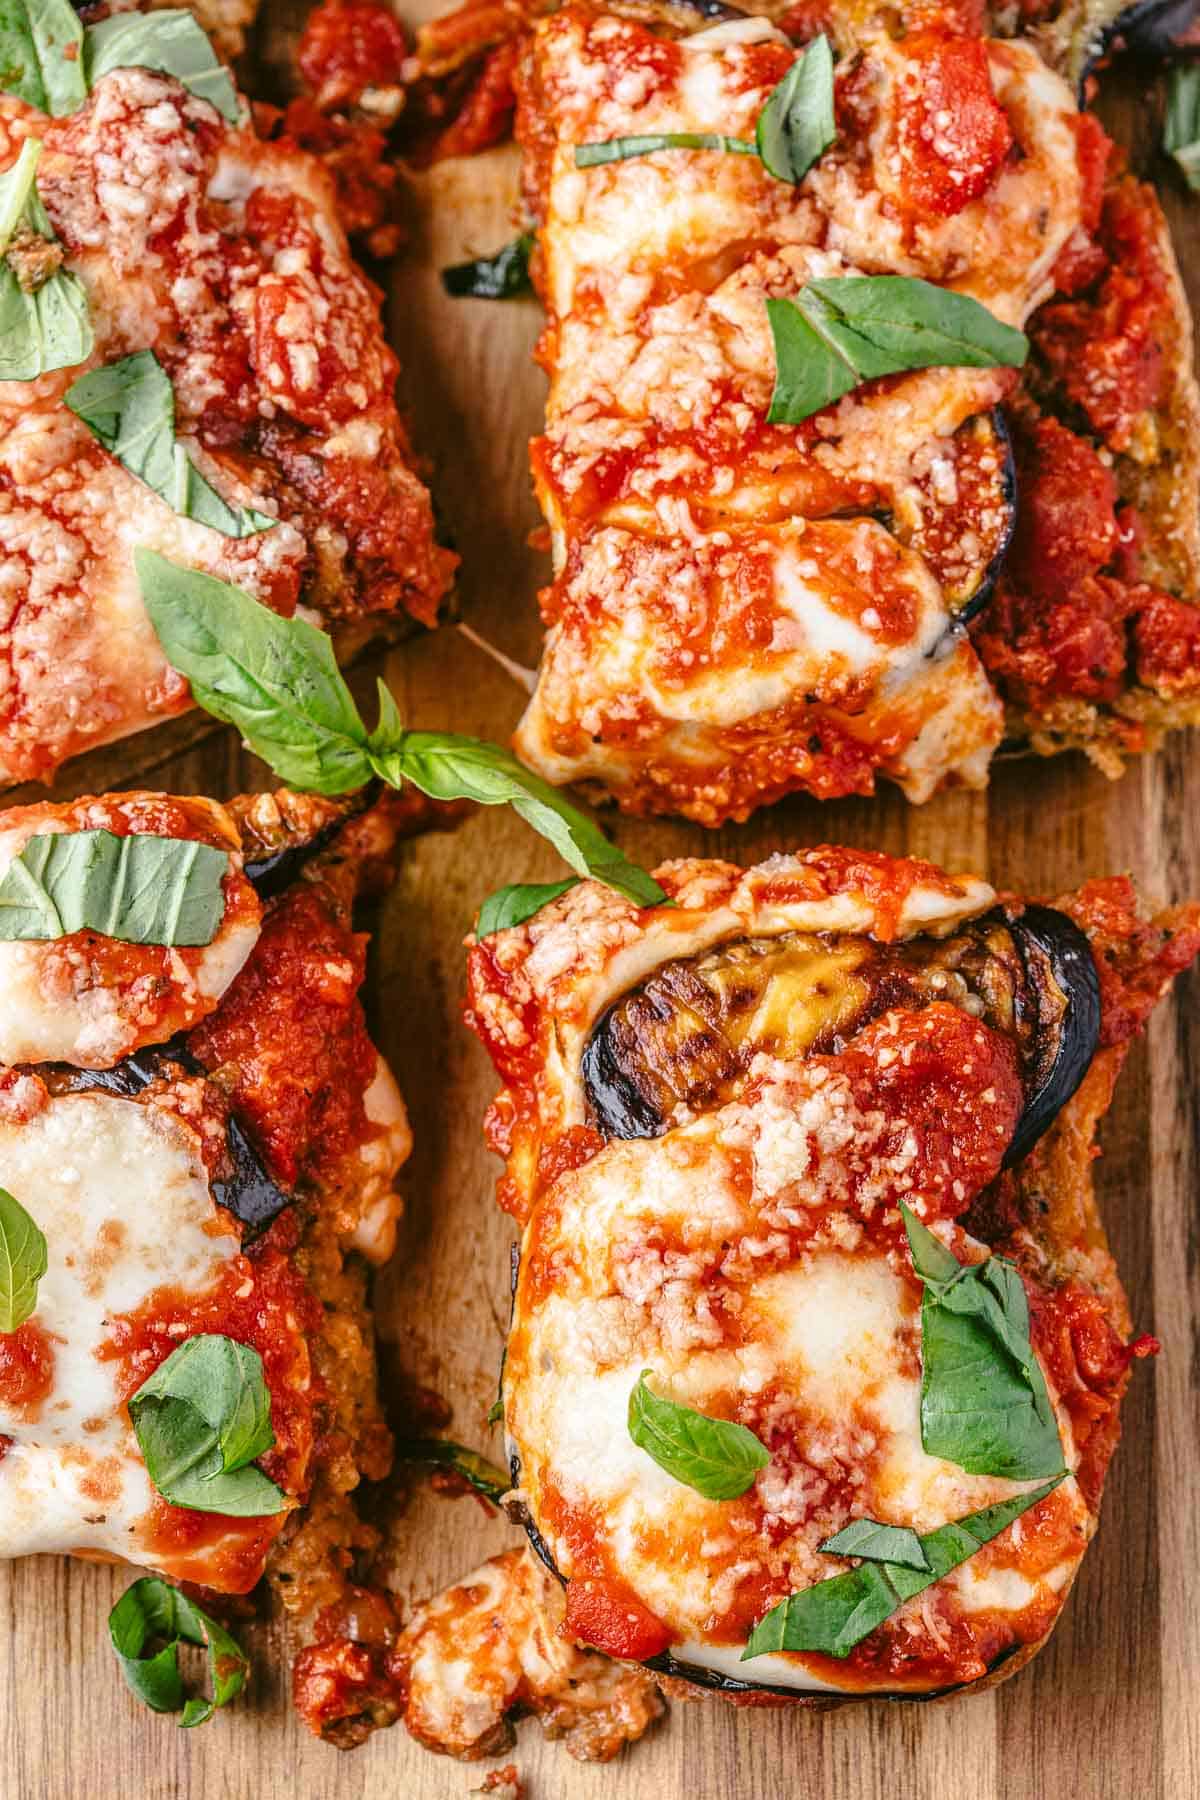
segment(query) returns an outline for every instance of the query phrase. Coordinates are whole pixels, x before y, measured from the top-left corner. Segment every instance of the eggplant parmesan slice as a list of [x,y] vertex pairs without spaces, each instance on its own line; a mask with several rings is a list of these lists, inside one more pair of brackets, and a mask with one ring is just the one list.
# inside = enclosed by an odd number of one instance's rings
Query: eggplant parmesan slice
[[[80,283],[95,343],[87,361],[27,380],[0,380],[0,552],[6,573],[0,640],[0,784],[46,778],[64,759],[179,713],[190,704],[187,685],[167,664],[143,606],[132,555],[137,546],[236,584],[284,615],[309,607],[349,651],[385,627],[434,622],[457,559],[436,543],[430,496],[418,473],[394,396],[397,360],[384,339],[378,291],[352,260],[331,169],[286,133],[262,136],[246,100],[233,121],[168,75],[141,67],[116,69],[100,78],[77,111],[52,119],[10,92],[0,93],[0,165],[7,173],[30,138],[43,146],[35,181],[62,270]],[[219,529],[169,482],[148,486],[91,427],[66,400],[79,380],[148,356],[156,357],[166,397],[155,413],[141,411],[126,446],[135,466],[184,464],[228,510]],[[157,430],[157,463],[143,440]]]
[[[721,862],[676,861],[657,872],[675,905],[640,912],[585,882],[526,922],[471,949],[469,1015],[504,1082],[487,1120],[489,1141],[508,1160],[498,1197],[523,1230],[503,1389],[515,1492],[535,1547],[565,1583],[565,1630],[577,1640],[705,1687],[815,1703],[870,1694],[921,1698],[1013,1673],[1052,1630],[1094,1527],[1131,1361],[1155,1346],[1134,1338],[1090,1186],[1092,1142],[1128,1044],[1175,974],[1200,951],[1200,905],[1145,920],[1127,880],[1096,882],[1049,905],[996,896],[982,880],[869,853],[822,847],[743,871]],[[959,1296],[998,1281],[1047,1438],[1035,1460],[1024,1439],[1011,1459],[925,1408],[956,1364],[924,1319],[951,1274]],[[873,1623],[833,1649],[749,1641],[781,1604],[841,1575],[868,1583],[877,1565],[824,1546],[852,1523],[891,1527],[922,1556],[934,1533],[998,1506],[1009,1510],[946,1565],[898,1589]],[[718,1499],[703,1484],[695,1415],[757,1445],[739,1481]],[[647,1437],[632,1397],[648,1384],[650,1400],[690,1410],[681,1475],[661,1419]],[[1015,1402],[1002,1352],[989,1351],[969,1409],[974,1420]]]
[[[868,791],[883,773],[919,802],[948,781],[980,785],[1002,730],[1000,707],[962,625],[989,595],[1011,534],[1015,502],[1007,436],[995,416],[1014,379],[1001,368],[925,370],[869,382],[799,426],[767,423],[774,359],[764,300],[795,295],[811,278],[890,274],[945,284],[1018,326],[1051,291],[1051,269],[1080,222],[1083,187],[1073,96],[1027,44],[968,41],[945,21],[902,40],[866,25],[836,73],[837,139],[797,187],[771,177],[757,158],[678,149],[582,169],[573,160],[577,144],[661,132],[717,132],[753,140],[758,113],[799,52],[761,18],[671,40],[628,18],[570,5],[535,25],[518,85],[517,131],[539,244],[532,267],[548,314],[540,354],[551,376],[545,435],[532,447],[536,490],[551,531],[556,577],[541,599],[548,631],[537,687],[515,739],[524,760],[549,779],[593,781],[633,812],[677,812],[714,825],[797,788],[825,797]],[[921,126],[932,93],[947,114],[936,133]]]
[[[8,964],[0,1004],[0,1183],[31,1215],[47,1242],[47,1263],[30,1316],[0,1339],[0,1555],[54,1551],[130,1561],[221,1594],[244,1594],[265,1575],[286,1609],[307,1618],[344,1599],[353,1568],[378,1542],[355,1508],[354,1488],[387,1473],[392,1449],[377,1393],[367,1269],[390,1255],[400,1203],[393,1182],[411,1146],[404,1106],[390,1073],[369,1039],[359,999],[367,940],[350,926],[355,894],[384,880],[403,813],[383,802],[353,814],[346,805],[281,790],[228,803],[139,792],[0,812],[0,879],[32,836],[101,831],[219,847],[227,858],[216,925],[206,947],[129,942],[88,929],[46,940],[0,944]],[[129,1401],[179,1347],[203,1336],[226,1337],[260,1356],[274,1441],[258,1464],[280,1492],[278,1509],[248,1518],[167,1499],[130,1419]],[[290,882],[262,901],[244,871],[266,846],[311,851]]]

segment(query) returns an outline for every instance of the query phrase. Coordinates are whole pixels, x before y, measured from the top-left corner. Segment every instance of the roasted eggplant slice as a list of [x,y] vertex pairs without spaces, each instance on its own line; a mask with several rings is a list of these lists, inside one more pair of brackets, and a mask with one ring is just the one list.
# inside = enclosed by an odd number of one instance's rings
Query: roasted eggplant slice
[[1036,905],[1013,916],[998,910],[946,939],[922,938],[886,946],[866,937],[794,934],[738,941],[698,957],[670,961],[604,1013],[589,1037],[582,1059],[583,1080],[595,1123],[609,1138],[654,1138],[669,1130],[684,1115],[711,1110],[736,1097],[760,1052],[788,1060],[840,1050],[872,1019],[891,1008],[918,1009],[935,1000],[952,1003],[1018,1041],[1028,1101],[1005,1160],[1009,1165],[1024,1156],[1078,1086],[1097,1046],[1100,990],[1088,942],[1064,914]]
[[1026,1060],[1027,1103],[1004,1160],[1009,1168],[1021,1161],[1077,1090],[1095,1054],[1099,1040],[1101,1008],[1099,981],[1095,961],[1085,935],[1064,913],[1041,905],[1026,906],[1009,928],[1025,965],[1024,995],[1032,995],[1035,1012],[1031,1057]]
[[953,437],[951,457],[932,455],[927,472],[906,497],[904,509],[895,516],[897,535],[924,555],[941,583],[949,607],[960,625],[972,618],[988,603],[1010,547],[1016,522],[1017,490],[1015,461],[1008,427],[999,408],[968,420]]
[[[228,1173],[211,1179],[212,1196],[246,1227],[245,1242],[256,1236],[292,1202],[292,1197],[273,1180],[239,1122],[230,1115],[226,1129]],[[194,1076],[207,1073],[179,1038],[163,1046],[139,1050],[109,1069],[81,1069],[66,1065],[43,1066],[36,1071],[53,1091],[99,1089],[127,1098],[134,1098],[155,1080],[170,1078],[172,1071]]]

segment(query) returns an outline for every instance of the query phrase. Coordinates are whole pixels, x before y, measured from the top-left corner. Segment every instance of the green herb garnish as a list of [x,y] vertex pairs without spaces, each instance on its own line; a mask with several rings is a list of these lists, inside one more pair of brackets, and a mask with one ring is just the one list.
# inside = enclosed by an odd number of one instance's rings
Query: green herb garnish
[[229,869],[228,852],[203,843],[148,834],[120,836],[104,829],[38,835],[28,840],[0,877],[0,940],[49,940],[87,929],[129,943],[190,946],[210,944],[225,913],[222,881]]
[[881,276],[810,280],[797,297],[767,299],[766,306],[775,350],[776,381],[767,417],[770,423],[801,423],[871,378],[933,366],[1022,367],[1028,355],[1028,339],[969,297],[913,277]]
[[175,435],[175,395],[172,383],[153,351],[144,350],[89,372],[76,381],[64,396],[66,404],[111,454],[179,514],[237,539],[271,529],[278,521],[257,511],[230,506],[200,473]]
[[208,101],[230,124],[239,122],[241,108],[232,78],[213,50],[210,40],[191,12],[184,9],[119,13],[86,28],[85,58],[89,87],[93,87],[103,76],[123,67],[142,67],[174,77],[197,98]]
[[1041,1367],[1030,1342],[1028,1302],[1020,1275],[1012,1263],[996,1255],[975,1266],[962,1265],[901,1202],[914,1269],[923,1283],[921,1425],[925,1452],[948,1459],[969,1472],[1025,1480],[1061,1473],[1064,1463],[1062,1445]]
[[495,1504],[512,1489],[512,1481],[503,1470],[477,1452],[457,1443],[443,1439],[402,1440],[396,1444],[396,1455],[399,1461],[421,1463],[447,1469],[465,1479],[474,1490]]
[[66,116],[84,104],[88,92],[82,57],[83,27],[70,0],[4,0],[0,7],[0,88],[51,116]]
[[250,1463],[274,1445],[269,1396],[258,1351],[219,1334],[205,1334],[187,1340],[176,1349],[129,1400],[129,1412],[148,1473],[158,1492],[172,1505],[244,1518],[281,1512],[288,1503],[278,1487]]
[[94,337],[85,289],[77,277],[62,267],[63,252],[38,193],[35,176],[42,152],[41,140],[26,138],[16,162],[0,176],[0,381],[31,381],[42,374],[81,363],[92,353]]
[[333,795],[360,788],[376,776],[397,789],[406,781],[438,800],[470,799],[484,805],[506,804],[550,842],[573,869],[607,884],[641,907],[668,903],[661,887],[606,839],[598,827],[551,786],[525,769],[510,752],[490,743],[453,734],[406,730],[388,688],[379,682],[380,722],[369,732],[340,673],[329,637],[299,618],[284,619],[234,586],[175,564],[147,549],[136,549],[134,559],[147,611],[169,663],[189,680],[196,703],[241,731],[247,743],[287,784]]
[[513,884],[499,889],[485,899],[479,910],[476,926],[476,934],[480,939],[523,922],[554,900],[577,885],[577,880],[572,878],[561,882],[544,884]]
[[441,271],[442,284],[446,292],[453,297],[477,297],[491,299],[504,299],[523,295],[532,291],[529,261],[535,242],[535,234],[531,231],[522,234],[494,254],[447,267]]
[[823,34],[813,41],[773,90],[759,113],[755,141],[709,132],[676,132],[633,135],[576,146],[574,153],[576,167],[587,168],[671,149],[705,150],[759,157],[769,174],[781,181],[797,185],[835,139],[833,54],[829,41]]
[[1169,73],[1167,91],[1167,106],[1163,137],[1163,148],[1175,161],[1192,191],[1200,191],[1200,64],[1177,64]]
[[929,1570],[929,1562],[917,1533],[910,1528],[887,1525],[864,1517],[853,1521],[818,1547],[824,1552],[844,1556],[856,1556],[869,1561],[896,1563],[908,1568],[924,1571]]
[[809,1651],[843,1659],[907,1599],[933,1585],[1053,1491],[1066,1476],[1061,1476],[1035,1490],[978,1511],[917,1538],[928,1567],[922,1571],[898,1562],[869,1562],[793,1594],[771,1609],[754,1627],[742,1656],[742,1661],[775,1651]]
[[14,1332],[36,1311],[39,1282],[48,1267],[46,1239],[29,1212],[6,1190],[0,1187],[0,1335]]
[[[120,1598],[109,1615],[109,1634],[125,1680],[136,1697],[157,1712],[178,1712],[182,1707],[181,1727],[188,1728],[203,1724],[214,1712],[236,1698],[244,1686],[250,1662],[237,1642],[223,1627],[175,1588],[159,1578],[148,1577],[136,1581]],[[178,1665],[178,1648],[181,1642],[207,1647],[212,1699],[185,1698]],[[166,1640],[156,1654],[142,1654],[151,1640]]]
[[628,1429],[631,1439],[671,1476],[711,1500],[728,1500],[740,1496],[752,1485],[757,1471],[770,1463],[770,1453],[752,1431],[738,1423],[710,1417],[691,1408],[656,1396],[645,1383],[650,1370],[643,1370],[629,1398]]
[[232,79],[215,54],[207,36],[190,11],[182,9],[117,14],[85,28],[69,0],[2,0],[0,7],[0,87],[54,117],[68,116],[79,110],[100,78],[119,68],[139,66],[174,76],[193,94],[210,102],[228,121],[236,123],[241,111]]

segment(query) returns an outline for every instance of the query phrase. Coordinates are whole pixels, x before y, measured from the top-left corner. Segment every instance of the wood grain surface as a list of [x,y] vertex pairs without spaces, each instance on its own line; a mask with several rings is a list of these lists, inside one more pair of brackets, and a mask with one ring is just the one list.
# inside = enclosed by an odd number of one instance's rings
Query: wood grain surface
[[[1162,1359],[1136,1368],[1100,1530],[1053,1641],[1031,1668],[994,1692],[932,1705],[865,1704],[828,1715],[738,1711],[713,1701],[677,1706],[650,1736],[609,1766],[579,1765],[526,1722],[514,1756],[533,1800],[1054,1800],[1195,1800],[1200,1793],[1200,1514],[1197,1503],[1199,1377],[1196,1099],[1200,1086],[1200,983],[1186,978],[1129,1060],[1105,1134],[1099,1177],[1104,1212],[1139,1326],[1162,1338]],[[397,1256],[376,1289],[387,1360],[448,1398],[456,1436],[485,1448],[507,1302],[509,1223],[491,1203],[496,1166],[481,1147],[480,1120],[495,1083],[483,1053],[461,1026],[462,940],[480,898],[500,881],[552,879],[560,869],[552,852],[506,812],[488,811],[408,847],[378,923],[368,1001],[374,1029],[409,1099],[417,1146],[403,1182],[408,1207]],[[265,1620],[245,1630],[256,1672],[243,1702],[191,1734],[137,1706],[122,1685],[107,1642],[106,1615],[128,1572],[41,1557],[0,1570],[0,1800],[460,1800],[479,1784],[482,1769],[431,1757],[397,1728],[344,1756],[315,1742],[288,1713],[284,1631]],[[511,656],[532,663],[539,643],[534,596],[546,563],[525,541],[537,521],[529,493],[525,442],[538,427],[543,382],[528,360],[539,322],[533,302],[446,301],[435,275],[439,265],[493,248],[510,235],[517,174],[509,151],[412,181],[412,246],[390,279],[389,318],[417,440],[430,459],[440,516],[463,558],[460,616]],[[1128,869],[1163,900],[1200,893],[1200,747],[1191,735],[1111,784],[1076,759],[998,764],[988,794],[950,794],[914,811],[895,792],[825,808],[799,800],[712,837],[685,826],[618,824],[621,845],[648,865],[665,855],[717,853],[741,860],[829,839],[924,856],[1047,896],[1096,874]],[[519,715],[522,692],[451,625],[391,653],[388,674],[412,722],[504,738]],[[141,784],[222,794],[265,783],[265,771],[226,733],[192,718],[98,755],[69,771],[62,793]],[[388,1519],[395,1588],[405,1599],[423,1596],[514,1538],[472,1499],[444,1500],[420,1490],[392,1498]],[[1127,77],[1108,103],[1139,163],[1150,165],[1157,129],[1151,89]],[[1156,164],[1195,295],[1200,292],[1198,205]],[[266,0],[275,68],[286,62],[288,8]]]

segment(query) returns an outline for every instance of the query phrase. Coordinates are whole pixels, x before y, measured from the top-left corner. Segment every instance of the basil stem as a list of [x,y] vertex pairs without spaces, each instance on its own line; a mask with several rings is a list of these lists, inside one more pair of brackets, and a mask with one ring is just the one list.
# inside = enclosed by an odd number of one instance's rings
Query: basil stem
[[495,1504],[512,1489],[512,1481],[506,1473],[480,1454],[467,1447],[446,1439],[422,1439],[396,1442],[396,1456],[399,1461],[425,1464],[447,1469],[463,1478],[476,1492]]
[[746,140],[714,133],[674,132],[670,133],[627,136],[605,141],[585,143],[575,147],[574,157],[576,168],[587,168],[671,149],[713,150],[756,157],[760,153],[756,144]]

